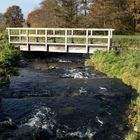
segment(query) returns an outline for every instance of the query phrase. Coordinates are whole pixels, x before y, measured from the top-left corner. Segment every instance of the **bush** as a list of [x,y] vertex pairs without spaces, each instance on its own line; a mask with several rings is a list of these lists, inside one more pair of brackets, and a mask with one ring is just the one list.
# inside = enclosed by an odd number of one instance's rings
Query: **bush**
[[14,48],[13,46],[9,45],[7,38],[7,34],[5,32],[1,32],[3,33],[0,33],[0,85],[4,83],[9,81],[10,76],[16,72],[14,71],[16,71],[14,67],[17,63],[19,59],[20,55],[19,51],[15,49]]

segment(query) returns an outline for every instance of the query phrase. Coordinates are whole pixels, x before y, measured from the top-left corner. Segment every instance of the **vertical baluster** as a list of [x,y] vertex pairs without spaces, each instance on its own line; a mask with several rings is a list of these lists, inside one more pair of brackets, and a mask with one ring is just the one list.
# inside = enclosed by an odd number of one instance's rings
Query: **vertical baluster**
[[67,38],[68,40],[67,35],[68,33],[66,28],[65,30],[65,52],[68,52],[68,49],[67,40],[68,42]]
[[45,29],[45,41],[46,51],[49,52],[48,39],[48,29]]
[[108,51],[110,50],[111,42],[111,35],[110,37],[111,33],[110,35],[110,30],[108,30],[108,49],[107,47]]
[[11,32],[9,28],[8,30],[8,38],[10,44],[11,42]]
[[88,30],[89,32],[88,28],[86,31],[86,52],[88,53],[89,52],[88,43]]
[[26,29],[26,42],[28,50],[29,51],[30,51],[29,38],[29,31],[30,30]]

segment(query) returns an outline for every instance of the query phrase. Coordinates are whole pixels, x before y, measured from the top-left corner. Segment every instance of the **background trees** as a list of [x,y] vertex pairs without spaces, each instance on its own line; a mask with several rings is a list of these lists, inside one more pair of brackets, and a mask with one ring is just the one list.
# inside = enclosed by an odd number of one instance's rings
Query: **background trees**
[[5,14],[4,12],[4,16],[6,21],[6,26],[11,27],[22,27],[22,24],[24,21],[23,15],[21,10],[19,6],[14,5],[14,6],[9,7],[6,12]]
[[89,17],[90,21],[89,21],[91,25],[89,26],[108,28],[113,28],[115,29],[117,33],[123,33],[132,32],[133,29],[132,18],[131,14],[128,12],[127,1],[127,0],[94,0],[94,4],[92,5],[90,10]]
[[[117,33],[122,34],[131,33],[136,31],[140,31],[140,0],[42,0],[39,7],[28,14],[28,16],[26,20],[26,24],[31,27],[72,27],[78,27],[80,28],[84,27],[96,28],[94,27],[103,28],[114,28],[116,32]],[[11,27],[20,27],[22,26],[24,21],[22,12],[19,6],[13,6],[8,8],[6,13],[4,15],[0,13],[0,29],[4,28],[6,23],[6,26]]]
[[29,14],[27,18],[27,24],[28,24],[32,27],[57,27],[57,19],[56,14],[58,11],[58,5],[56,0],[44,0],[40,3],[40,7],[39,8],[35,10],[30,13]]
[[0,14],[0,31],[4,30],[6,28],[4,15],[1,13]]
[[27,26],[31,27],[29,26],[34,27],[40,27],[40,23],[42,27],[42,25],[40,19],[40,15],[39,17],[40,13],[40,9],[37,9],[28,14],[27,21],[26,22]]
[[59,14],[58,12],[57,16],[60,21],[59,23],[61,27],[77,27],[78,23],[77,19],[78,15],[78,1],[76,0],[58,0],[59,8]]
[[140,0],[129,0],[128,4],[129,8],[129,12],[132,14],[133,18],[134,25],[135,27],[135,31],[140,31]]
[[[88,27],[95,28],[93,27],[104,28],[115,28],[117,34],[118,33],[128,33],[133,31],[134,30],[134,26],[136,26],[136,30],[140,28],[139,24],[139,20],[140,16],[136,15],[136,13],[140,13],[138,11],[139,7],[136,7],[132,2],[130,5],[130,1],[135,1],[136,6],[137,5],[138,6],[140,2],[137,1],[140,1],[138,0],[87,0],[43,0],[41,4],[39,9],[37,9],[29,14],[27,20],[30,24],[32,26],[36,24],[39,28],[40,26],[47,27]],[[136,5],[136,1],[139,3]],[[134,5],[133,7],[132,4]]]

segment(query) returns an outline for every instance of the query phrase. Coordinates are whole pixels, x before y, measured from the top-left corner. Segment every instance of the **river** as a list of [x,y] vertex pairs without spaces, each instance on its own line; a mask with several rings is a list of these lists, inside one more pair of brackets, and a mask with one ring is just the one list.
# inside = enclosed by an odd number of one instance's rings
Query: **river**
[[1,105],[0,120],[0,139],[15,140],[55,140],[59,139],[78,140],[122,140],[129,128],[125,122],[126,115],[125,114],[129,104],[133,90],[122,83],[120,80],[106,77],[105,75],[97,71],[91,67],[84,67],[84,61],[87,56],[79,54],[56,54],[43,56],[42,58],[38,56],[27,58],[22,58],[17,68],[19,74],[16,76],[12,76],[8,85],[0,89],[0,96],[3,97]]

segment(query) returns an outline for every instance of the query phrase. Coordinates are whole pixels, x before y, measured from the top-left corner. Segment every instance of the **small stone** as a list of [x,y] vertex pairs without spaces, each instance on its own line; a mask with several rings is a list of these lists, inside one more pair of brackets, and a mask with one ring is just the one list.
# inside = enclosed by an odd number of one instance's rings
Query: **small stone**
[[134,130],[135,132],[139,132],[138,129],[137,125],[136,127],[135,125]]
[[49,69],[54,70],[52,69],[56,69],[56,67],[52,66],[50,66]]

